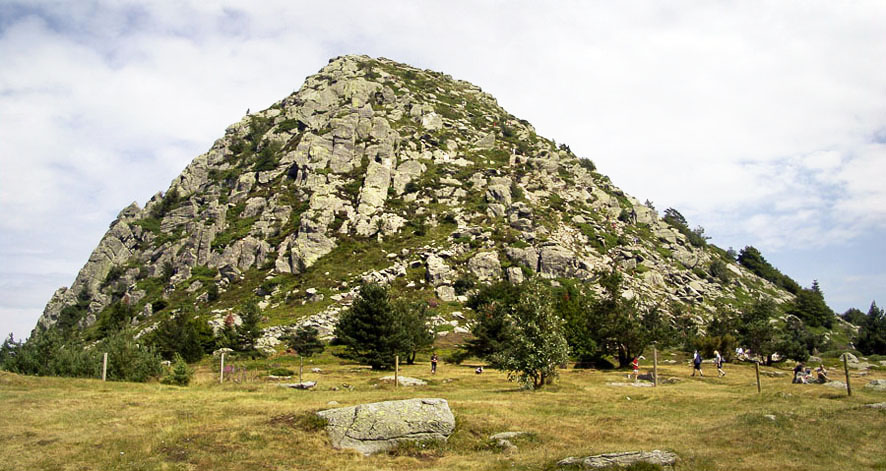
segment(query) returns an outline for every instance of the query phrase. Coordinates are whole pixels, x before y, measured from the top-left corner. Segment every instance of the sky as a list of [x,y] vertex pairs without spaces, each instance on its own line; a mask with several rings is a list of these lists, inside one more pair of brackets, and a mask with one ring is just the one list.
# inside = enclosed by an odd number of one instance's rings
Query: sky
[[829,305],[838,313],[854,306],[866,311],[873,299],[886,304],[886,7],[886,2],[780,1],[628,1],[421,1],[262,1],[179,0],[166,2],[0,0],[0,336],[27,337],[55,289],[71,284],[117,213],[134,200],[142,206],[249,109],[261,110],[290,94],[334,57],[351,53],[384,57],[472,82],[496,97],[505,110],[532,123],[541,134],[590,159],[623,190],[660,210],[673,206],[721,248],[755,246],[774,265],[805,287],[818,279]]

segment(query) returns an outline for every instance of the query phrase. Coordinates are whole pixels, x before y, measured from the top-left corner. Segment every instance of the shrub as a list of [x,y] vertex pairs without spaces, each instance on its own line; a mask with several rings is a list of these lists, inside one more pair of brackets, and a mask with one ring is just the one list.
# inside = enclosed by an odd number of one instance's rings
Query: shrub
[[293,376],[294,372],[291,370],[284,368],[274,368],[269,371],[269,375],[276,376],[286,377],[287,376]]
[[474,281],[468,278],[460,278],[453,283],[453,287],[457,295],[461,296],[474,287]]

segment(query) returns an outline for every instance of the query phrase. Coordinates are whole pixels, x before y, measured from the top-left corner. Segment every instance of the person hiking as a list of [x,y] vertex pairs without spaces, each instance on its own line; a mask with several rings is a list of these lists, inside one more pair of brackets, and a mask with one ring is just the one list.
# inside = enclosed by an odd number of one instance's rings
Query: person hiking
[[[632,361],[631,363],[633,374],[633,378],[635,382],[638,381],[639,377],[639,356],[635,356]],[[631,375],[628,375],[629,380]]]
[[431,360],[431,372],[432,374],[436,374],[438,359],[437,353],[435,352],[434,352],[431,357],[430,362]]
[[702,357],[696,349],[693,355],[693,372],[691,376],[695,376],[696,370],[702,378],[704,376],[701,367],[702,361]]
[[715,357],[714,362],[718,372],[718,376],[721,377],[726,375],[722,368],[723,363],[723,359],[719,352],[716,349],[714,352]]

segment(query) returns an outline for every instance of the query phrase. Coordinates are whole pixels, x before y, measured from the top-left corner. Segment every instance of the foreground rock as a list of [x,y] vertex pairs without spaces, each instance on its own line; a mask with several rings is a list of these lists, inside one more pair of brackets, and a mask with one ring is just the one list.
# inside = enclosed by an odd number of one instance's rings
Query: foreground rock
[[656,465],[665,466],[673,466],[677,459],[676,454],[666,451],[654,450],[650,452],[638,451],[631,452],[609,453],[581,458],[570,457],[560,461],[557,463],[559,467],[570,467],[580,469],[602,469],[614,467],[626,467],[643,462]]
[[446,440],[455,428],[455,420],[446,400],[437,398],[425,398],[373,403],[321,411],[316,414],[328,421],[327,430],[333,446],[338,449],[352,449],[367,455],[392,448],[403,441]]
[[867,404],[866,407],[876,409],[886,409],[886,402],[883,402],[879,403]]

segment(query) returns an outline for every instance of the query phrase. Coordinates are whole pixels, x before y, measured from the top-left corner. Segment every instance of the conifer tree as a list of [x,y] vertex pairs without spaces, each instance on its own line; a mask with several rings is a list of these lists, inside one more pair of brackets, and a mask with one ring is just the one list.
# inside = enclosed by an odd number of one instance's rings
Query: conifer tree
[[349,310],[342,313],[335,331],[335,337],[346,347],[342,356],[370,365],[374,370],[390,368],[394,365],[394,356],[407,350],[408,346],[407,336],[402,328],[399,317],[391,300],[387,288],[376,284],[364,284]]

